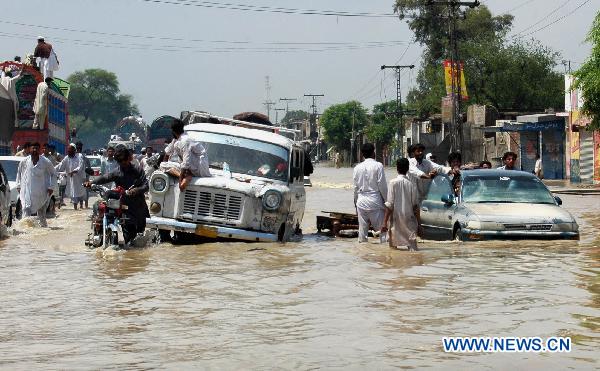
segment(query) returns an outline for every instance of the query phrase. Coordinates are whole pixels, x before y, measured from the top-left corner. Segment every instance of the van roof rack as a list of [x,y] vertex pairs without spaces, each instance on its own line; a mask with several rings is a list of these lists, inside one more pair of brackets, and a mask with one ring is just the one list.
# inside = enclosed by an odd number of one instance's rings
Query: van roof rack
[[[200,123],[215,123],[233,126],[237,126],[257,129],[283,135],[282,133],[289,134],[293,136],[292,140],[297,141],[297,137],[301,134],[300,130],[284,128],[278,126],[261,124],[229,118],[220,117],[206,112],[198,111],[188,111],[184,120],[185,124]],[[284,136],[289,138],[289,136],[285,135]]]

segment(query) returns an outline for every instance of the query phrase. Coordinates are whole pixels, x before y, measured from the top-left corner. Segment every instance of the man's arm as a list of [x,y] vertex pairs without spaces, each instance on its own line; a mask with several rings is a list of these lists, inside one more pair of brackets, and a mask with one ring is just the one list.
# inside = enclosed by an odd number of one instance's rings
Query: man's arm
[[57,180],[56,179],[56,172],[54,167],[49,159],[47,159],[46,166],[46,171],[48,176],[46,177],[47,183],[46,185],[50,195],[52,193],[54,189],[53,184],[56,184]]
[[388,188],[387,195],[387,200],[385,203],[385,209],[383,227],[382,225],[381,231],[382,233],[387,231],[388,229],[389,220],[394,207],[394,186],[395,185],[391,184]]
[[[118,170],[113,171],[113,172],[106,174],[100,176],[94,180],[93,184],[100,184],[104,184],[112,182],[117,178],[117,174]],[[90,182],[86,182],[91,184],[93,183]]]
[[20,162],[18,168],[16,180],[16,187],[19,191],[21,185],[21,181],[23,169],[24,163],[27,161],[25,160],[24,160]]
[[127,189],[128,195],[133,196],[146,193],[149,189],[149,185],[146,177],[144,171],[140,171],[139,176],[134,185],[135,186],[128,190]]
[[354,205],[356,208],[358,193],[358,184],[357,167],[355,167],[353,171],[353,182],[354,200]]
[[383,165],[379,168],[377,181],[378,183],[378,188],[382,198],[384,202],[384,204],[388,197],[388,188],[386,179]]

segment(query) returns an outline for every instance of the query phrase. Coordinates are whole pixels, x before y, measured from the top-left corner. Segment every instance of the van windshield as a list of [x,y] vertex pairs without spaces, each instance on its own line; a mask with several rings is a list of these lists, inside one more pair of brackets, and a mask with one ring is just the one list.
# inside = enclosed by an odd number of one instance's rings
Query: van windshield
[[220,134],[203,132],[188,132],[188,135],[195,140],[201,142],[206,149],[210,168],[217,169],[223,169],[223,163],[227,163],[231,172],[235,173],[251,175],[260,177],[285,181],[287,180],[289,151],[285,148],[272,144],[245,138],[243,138]]

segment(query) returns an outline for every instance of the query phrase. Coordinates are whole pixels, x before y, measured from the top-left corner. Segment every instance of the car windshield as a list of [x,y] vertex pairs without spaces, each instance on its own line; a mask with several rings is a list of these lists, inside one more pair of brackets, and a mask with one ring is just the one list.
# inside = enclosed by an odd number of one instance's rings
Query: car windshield
[[555,204],[555,200],[552,195],[538,178],[519,175],[513,176],[468,176],[464,179],[462,187],[463,202],[482,203],[532,203]]
[[101,159],[97,157],[88,157],[88,158],[90,162],[90,166],[93,167],[101,167]]
[[9,181],[16,181],[17,174],[18,168],[20,161],[10,160],[2,160],[1,162],[4,170]]
[[208,159],[210,168],[217,169],[223,169],[223,163],[227,163],[231,172],[250,175],[272,179],[283,180],[287,180],[288,166],[288,150],[282,147],[272,144],[245,138],[236,137],[221,134],[202,132],[188,132],[189,136],[201,142],[207,150]]

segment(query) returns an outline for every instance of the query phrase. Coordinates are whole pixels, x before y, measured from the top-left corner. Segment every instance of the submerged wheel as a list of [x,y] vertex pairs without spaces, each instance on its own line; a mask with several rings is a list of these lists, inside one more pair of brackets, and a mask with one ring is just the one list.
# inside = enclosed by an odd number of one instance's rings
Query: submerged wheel
[[462,230],[460,226],[456,226],[454,229],[454,240],[457,241],[463,241],[463,235]]
[[160,238],[160,242],[167,242],[171,241],[171,231],[169,230],[163,230],[159,229],[158,232],[158,234]]
[[174,231],[172,236],[171,239],[172,243],[175,244],[184,244],[188,238],[187,234],[184,232]]

